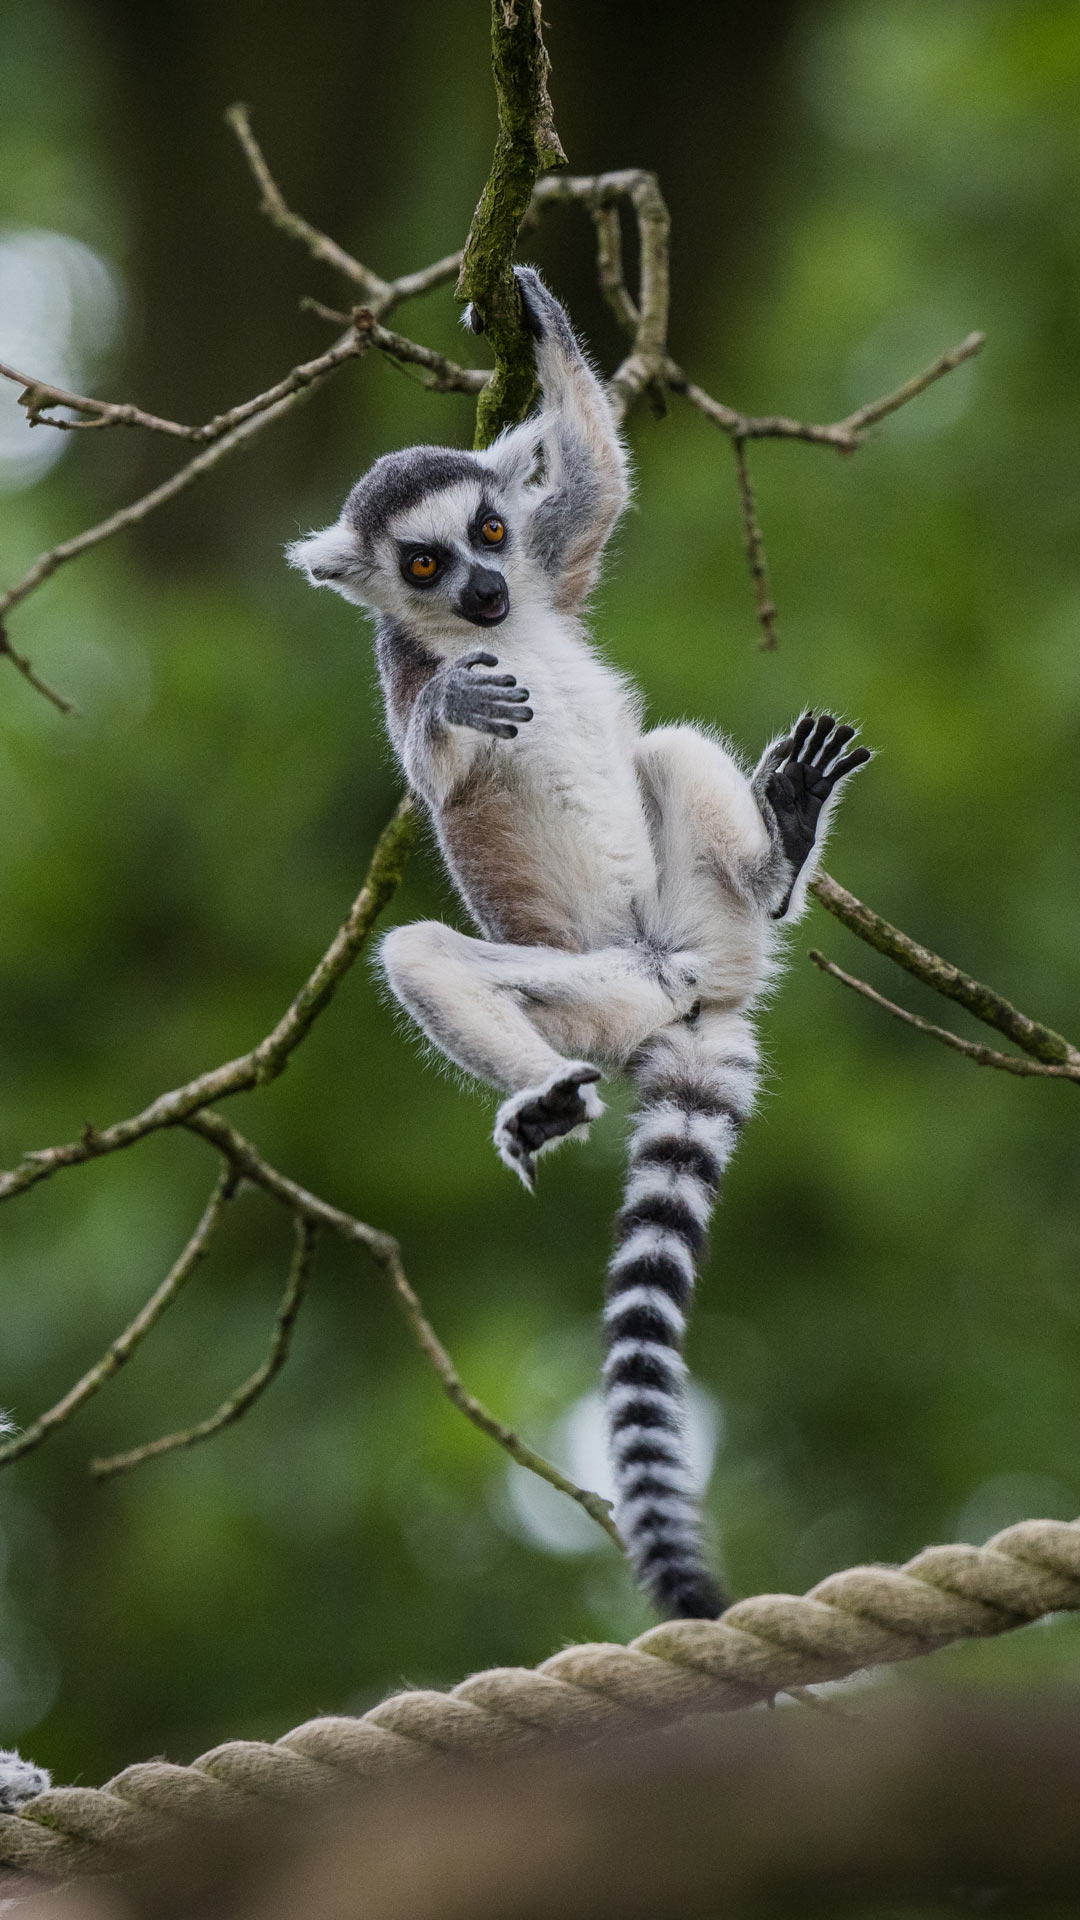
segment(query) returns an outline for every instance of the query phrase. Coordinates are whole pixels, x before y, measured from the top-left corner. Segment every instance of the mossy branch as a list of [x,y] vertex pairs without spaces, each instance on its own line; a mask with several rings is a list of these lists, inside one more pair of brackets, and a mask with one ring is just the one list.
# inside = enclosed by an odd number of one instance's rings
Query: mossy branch
[[499,127],[491,169],[471,224],[457,284],[458,298],[472,302],[481,329],[489,337],[496,361],[493,379],[478,399],[475,446],[487,446],[503,428],[524,419],[533,398],[535,383],[532,343],[522,323],[520,301],[513,273],[513,253],[538,175],[567,162],[556,130],[547,84],[550,62],[542,39],[540,0],[492,0],[491,25],[492,61],[498,107]]

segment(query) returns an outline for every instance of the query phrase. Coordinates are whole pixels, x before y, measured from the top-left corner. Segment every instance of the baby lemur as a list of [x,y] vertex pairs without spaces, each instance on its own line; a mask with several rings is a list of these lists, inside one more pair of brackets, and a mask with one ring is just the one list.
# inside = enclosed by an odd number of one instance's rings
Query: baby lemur
[[290,562],[375,615],[376,651],[390,735],[408,781],[427,807],[451,876],[482,937],[434,921],[397,927],[384,938],[380,956],[390,988],[430,1040],[455,1065],[503,1092],[493,1134],[500,1157],[532,1190],[538,1156],[601,1114],[600,1075],[627,1073],[640,1099],[606,1287],[604,1388],[621,1534],[640,1580],[660,1609],[679,1616],[716,1616],[725,1604],[704,1563],[685,1443],[683,1334],[694,1278],[721,1177],[754,1101],[758,1055],[750,1012],[776,968],[777,924],[799,916],[840,783],[870,757],[849,726],[807,712],[748,775],[719,736],[684,724],[643,731],[639,692],[595,650],[581,618],[608,539],[629,498],[627,459],[606,395],[558,302],[531,268],[516,269],[524,321],[534,335],[541,408],[480,454],[422,445],[383,456],[350,492],[336,523],[290,546]]

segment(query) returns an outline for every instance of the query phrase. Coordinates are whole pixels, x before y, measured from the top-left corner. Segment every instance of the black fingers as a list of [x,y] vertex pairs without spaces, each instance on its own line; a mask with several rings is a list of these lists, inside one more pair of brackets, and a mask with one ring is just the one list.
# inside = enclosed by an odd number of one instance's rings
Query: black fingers
[[460,667],[467,668],[474,666],[494,667],[499,664],[497,657],[482,649],[478,649],[471,652],[462,657],[457,663]]
[[837,723],[831,715],[821,715],[818,719],[803,752],[800,756],[806,763],[813,765]]
[[809,710],[801,716],[788,741],[778,743],[769,756],[771,766],[778,766],[790,776],[798,769],[801,777],[813,788],[828,791],[840,780],[873,757],[869,749],[859,748],[842,758],[844,750],[856,736],[856,727],[846,722],[837,722],[829,713],[816,716]]
[[867,763],[873,757],[872,750],[860,746],[831,768],[828,775],[830,782],[835,784],[859,767]]
[[830,738],[821,752],[816,763],[821,772],[826,772],[850,740],[854,738],[856,730],[853,726],[845,723],[835,727]]

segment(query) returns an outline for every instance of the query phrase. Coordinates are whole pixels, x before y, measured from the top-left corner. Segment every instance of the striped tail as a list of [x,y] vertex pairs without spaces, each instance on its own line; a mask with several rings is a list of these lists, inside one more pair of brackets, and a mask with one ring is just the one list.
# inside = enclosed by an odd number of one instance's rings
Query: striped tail
[[644,1098],[631,1136],[626,1194],[616,1221],[616,1248],[609,1266],[605,1298],[604,1394],[616,1492],[615,1517],[637,1576],[660,1612],[678,1617],[717,1617],[727,1603],[704,1563],[685,1432],[685,1364],[681,1351],[696,1269],[724,1171],[754,1097],[755,1062],[742,1054],[711,1058],[691,1047],[691,1034],[679,1034],[679,1044],[664,1046],[638,1076]]

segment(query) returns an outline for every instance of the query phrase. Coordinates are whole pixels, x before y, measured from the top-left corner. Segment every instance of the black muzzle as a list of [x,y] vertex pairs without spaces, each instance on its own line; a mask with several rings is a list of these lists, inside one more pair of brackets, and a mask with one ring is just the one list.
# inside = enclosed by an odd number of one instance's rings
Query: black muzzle
[[499,624],[509,613],[509,594],[504,577],[496,571],[480,567],[473,567],[457,602],[457,612],[472,624],[484,626]]

